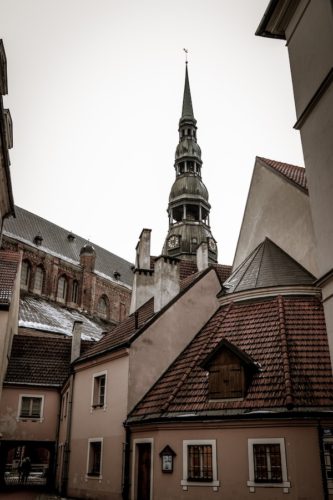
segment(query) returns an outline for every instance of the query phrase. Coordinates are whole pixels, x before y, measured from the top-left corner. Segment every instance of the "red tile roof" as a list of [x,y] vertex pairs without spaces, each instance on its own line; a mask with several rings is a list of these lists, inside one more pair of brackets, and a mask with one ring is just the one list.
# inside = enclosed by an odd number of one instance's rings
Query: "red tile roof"
[[[22,384],[52,386],[60,387],[64,382],[69,374],[70,370],[71,346],[71,339],[63,338],[55,338],[21,335],[14,335],[11,354],[5,379],[5,383],[10,384]],[[85,352],[92,342],[90,341],[81,341],[81,352]]]
[[307,192],[308,192],[307,184],[307,180],[305,170],[303,167],[293,165],[264,158],[258,157],[259,160],[271,168],[276,172],[280,174],[286,178],[298,187]]
[[21,257],[19,252],[4,251],[0,251],[0,304],[10,304],[12,295],[14,290],[14,285],[17,272]]
[[[130,415],[129,420],[142,420],[152,418],[161,418],[189,412],[197,415],[222,414],[233,412],[240,413],[264,410],[284,410],[292,404],[298,409],[311,408],[333,407],[333,383],[323,310],[320,300],[313,296],[300,297],[294,296],[267,299],[255,302],[239,302],[221,306],[217,312],[141,401]],[[260,366],[260,370],[254,376],[244,401],[208,401],[208,382],[206,372],[200,366],[203,361],[224,338],[253,358]]]
[[[105,334],[103,338],[91,347],[80,359],[81,362],[88,358],[105,353],[111,350],[119,348],[129,344],[134,337],[148,321],[153,320],[159,313],[154,313],[154,299],[151,298],[134,313],[133,313],[126,319],[111,331]],[[209,272],[210,267],[203,271],[187,275],[180,283],[180,295],[189,288],[207,272]],[[215,263],[213,266],[222,284],[221,280],[230,275],[231,270],[231,266],[223,266]],[[198,269],[192,265],[185,265],[183,269]]]

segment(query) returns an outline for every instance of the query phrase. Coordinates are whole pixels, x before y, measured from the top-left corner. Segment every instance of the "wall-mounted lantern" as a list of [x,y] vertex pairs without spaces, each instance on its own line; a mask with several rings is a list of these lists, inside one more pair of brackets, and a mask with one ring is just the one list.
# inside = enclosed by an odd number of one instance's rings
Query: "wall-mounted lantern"
[[173,471],[173,464],[174,458],[176,454],[171,448],[171,447],[167,445],[160,453],[161,460],[162,472],[168,473],[172,473]]

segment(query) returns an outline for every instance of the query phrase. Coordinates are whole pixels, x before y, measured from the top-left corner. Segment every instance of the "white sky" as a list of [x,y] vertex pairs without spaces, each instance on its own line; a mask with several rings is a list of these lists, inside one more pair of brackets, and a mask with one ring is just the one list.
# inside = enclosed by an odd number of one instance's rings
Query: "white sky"
[[219,245],[219,261],[228,264],[232,262],[256,155],[304,166],[299,135],[292,127],[296,120],[287,50],[284,42],[256,37],[254,33],[265,11],[269,0],[31,0],[0,0],[0,35],[3,39],[7,56],[9,93],[4,103],[10,109],[14,125],[14,147],[11,151],[11,170],[15,203],[92,241],[133,262],[135,247],[142,227],[152,228],[152,254],[159,255],[169,226],[166,211],[169,193],[174,179],[174,154],[178,139],[178,122],[181,112],[185,68],[183,47],[189,48],[189,73],[194,113],[198,123],[198,142],[202,150],[203,167],[202,176],[210,194],[212,231]]

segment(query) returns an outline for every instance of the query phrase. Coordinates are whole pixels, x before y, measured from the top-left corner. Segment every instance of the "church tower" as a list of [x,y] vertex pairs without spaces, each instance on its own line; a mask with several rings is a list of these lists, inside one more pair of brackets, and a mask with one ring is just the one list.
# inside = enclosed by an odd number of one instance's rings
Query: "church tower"
[[217,262],[217,247],[216,242],[211,232],[209,220],[210,206],[208,199],[208,191],[201,178],[202,161],[201,156],[201,150],[197,142],[197,122],[194,117],[189,82],[187,62],[186,63],[185,82],[182,113],[179,123],[179,143],[176,149],[174,166],[176,177],[169,196],[168,212],[169,218],[169,228],[163,249],[163,254],[172,257],[176,257],[187,260],[195,260],[198,246],[205,242],[208,246],[208,259],[210,263]]

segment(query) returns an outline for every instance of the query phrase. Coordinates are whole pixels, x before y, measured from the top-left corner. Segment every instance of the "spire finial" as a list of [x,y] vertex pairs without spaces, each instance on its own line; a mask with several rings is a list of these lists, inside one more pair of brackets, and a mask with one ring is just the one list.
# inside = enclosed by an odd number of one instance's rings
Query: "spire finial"
[[185,62],[187,66],[188,63],[188,49],[184,48],[183,49],[185,53]]

